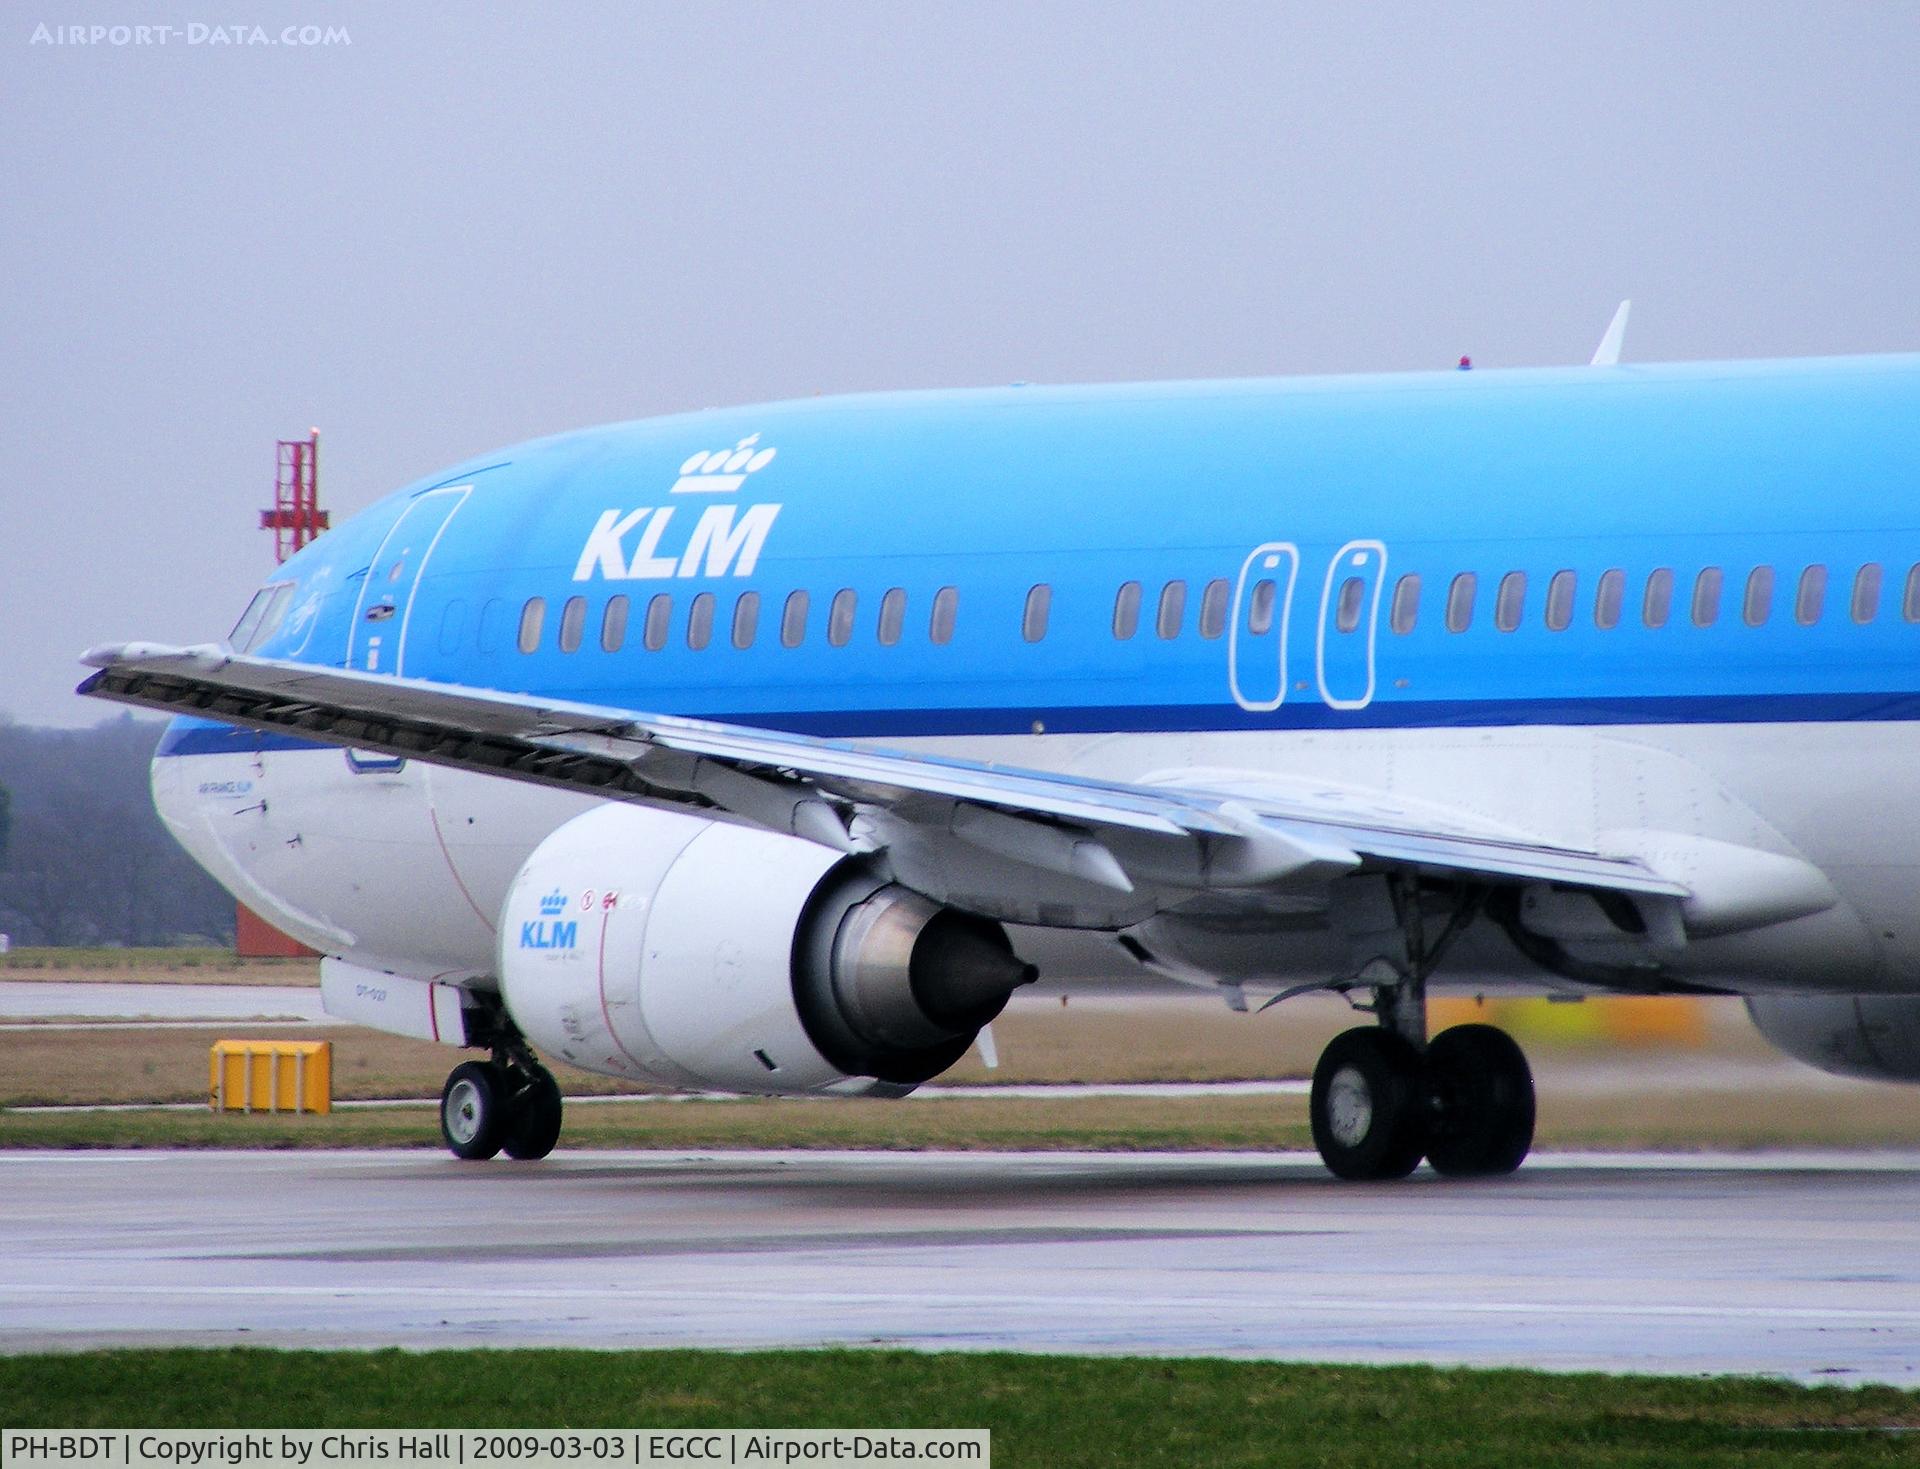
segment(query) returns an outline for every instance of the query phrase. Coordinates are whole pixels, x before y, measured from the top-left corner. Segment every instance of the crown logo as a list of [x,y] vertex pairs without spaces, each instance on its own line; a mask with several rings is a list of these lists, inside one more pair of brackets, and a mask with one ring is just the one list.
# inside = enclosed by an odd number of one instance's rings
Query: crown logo
[[542,897],[539,903],[539,910],[542,916],[557,916],[566,910],[566,898],[557,887],[554,891]]
[[776,457],[777,449],[756,447],[760,437],[757,433],[739,441],[735,448],[697,452],[683,463],[671,494],[711,494],[736,492],[748,476],[763,469]]

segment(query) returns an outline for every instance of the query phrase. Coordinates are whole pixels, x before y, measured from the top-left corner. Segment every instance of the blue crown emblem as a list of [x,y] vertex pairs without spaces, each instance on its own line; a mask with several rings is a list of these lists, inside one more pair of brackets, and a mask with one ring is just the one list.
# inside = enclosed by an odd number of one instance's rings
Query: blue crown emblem
[[566,898],[558,888],[540,899],[539,910],[543,916],[552,916],[560,914],[566,910]]

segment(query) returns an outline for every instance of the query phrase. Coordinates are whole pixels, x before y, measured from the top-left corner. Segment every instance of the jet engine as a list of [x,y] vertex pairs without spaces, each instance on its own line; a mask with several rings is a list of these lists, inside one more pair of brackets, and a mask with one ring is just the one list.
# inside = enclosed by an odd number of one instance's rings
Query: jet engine
[[1036,970],[1016,957],[1003,929],[990,920],[946,908],[832,849],[793,837],[623,804],[608,804],[575,818],[549,835],[523,865],[503,903],[498,970],[506,1009],[531,1044],[587,1069],[685,1088],[773,1094],[832,1093],[899,1095],[951,1066]]
[[1831,1073],[1878,1080],[1920,1081],[1920,996],[1796,996],[1762,995],[1747,998],[1747,1011],[1766,1040],[1790,1056]]

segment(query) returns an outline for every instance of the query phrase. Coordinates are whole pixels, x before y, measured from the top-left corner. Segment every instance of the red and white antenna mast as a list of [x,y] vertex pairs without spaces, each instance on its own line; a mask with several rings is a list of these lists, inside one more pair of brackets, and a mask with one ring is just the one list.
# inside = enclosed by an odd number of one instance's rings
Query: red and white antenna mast
[[319,429],[313,428],[306,439],[278,441],[275,504],[271,509],[261,511],[261,527],[275,531],[275,561],[283,563],[329,527],[329,513],[319,508],[317,489]]

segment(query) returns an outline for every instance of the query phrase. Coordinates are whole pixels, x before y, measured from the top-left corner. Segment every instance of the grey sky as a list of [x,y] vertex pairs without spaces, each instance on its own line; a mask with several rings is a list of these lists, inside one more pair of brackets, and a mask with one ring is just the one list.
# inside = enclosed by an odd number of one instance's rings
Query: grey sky
[[21,2],[0,21],[0,587],[0,710],[29,723],[89,723],[109,712],[70,695],[83,645],[117,637],[198,640],[222,634],[272,561],[255,512],[271,498],[272,440],[323,427],[323,498],[339,515],[453,459],[543,432],[708,404],[874,387],[1276,373],[1585,360],[1620,296],[1636,300],[1626,355],[1638,360],[1920,349],[1920,5],[1307,5],[1209,4],[585,4],[500,9],[309,3],[176,5],[174,23],[344,26],[350,45],[35,45],[37,26],[153,22],[153,6]]

